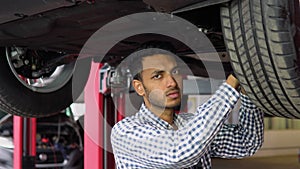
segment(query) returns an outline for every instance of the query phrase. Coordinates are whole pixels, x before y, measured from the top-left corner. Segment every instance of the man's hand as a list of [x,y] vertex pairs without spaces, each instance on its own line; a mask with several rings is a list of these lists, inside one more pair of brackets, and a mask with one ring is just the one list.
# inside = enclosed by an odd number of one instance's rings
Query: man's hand
[[231,73],[227,78],[226,83],[231,86],[237,90],[240,84],[237,78],[235,78]]
[[241,89],[241,93],[245,95],[246,95],[246,92],[244,88],[242,86]]

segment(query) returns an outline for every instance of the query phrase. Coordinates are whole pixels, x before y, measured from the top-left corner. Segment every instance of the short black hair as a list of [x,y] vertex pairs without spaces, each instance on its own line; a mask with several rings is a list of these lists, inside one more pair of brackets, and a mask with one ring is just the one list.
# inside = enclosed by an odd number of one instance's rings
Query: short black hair
[[133,79],[137,80],[142,81],[141,73],[143,69],[142,64],[143,58],[157,54],[164,54],[173,56],[176,52],[174,47],[170,42],[158,41],[151,41],[143,44],[134,52],[129,56],[130,63],[129,64],[130,71],[133,77]]

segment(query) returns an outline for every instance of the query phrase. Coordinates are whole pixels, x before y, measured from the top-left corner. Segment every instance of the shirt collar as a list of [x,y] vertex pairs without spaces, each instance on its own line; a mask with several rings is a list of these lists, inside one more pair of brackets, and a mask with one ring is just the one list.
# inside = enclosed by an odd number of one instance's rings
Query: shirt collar
[[[167,122],[161,119],[149,110],[145,105],[146,104],[142,104],[139,111],[139,114],[144,120],[149,122],[153,124],[161,129],[167,129],[169,130],[174,128]],[[182,127],[183,123],[183,119],[175,113],[174,114],[174,122],[177,126],[178,128]]]

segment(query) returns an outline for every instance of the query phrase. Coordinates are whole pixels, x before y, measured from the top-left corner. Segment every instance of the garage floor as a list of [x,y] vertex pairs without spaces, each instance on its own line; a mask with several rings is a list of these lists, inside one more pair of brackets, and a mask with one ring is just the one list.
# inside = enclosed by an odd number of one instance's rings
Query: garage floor
[[287,156],[269,157],[256,157],[248,158],[240,160],[233,160],[217,159],[213,159],[212,164],[213,162],[213,169],[267,169],[265,168],[274,169],[300,169],[300,164],[298,161],[298,157],[295,155],[291,156]]

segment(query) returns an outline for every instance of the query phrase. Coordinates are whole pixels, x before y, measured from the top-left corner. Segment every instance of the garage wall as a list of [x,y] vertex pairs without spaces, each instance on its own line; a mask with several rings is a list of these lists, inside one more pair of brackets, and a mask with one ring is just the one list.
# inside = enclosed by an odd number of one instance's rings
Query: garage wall
[[300,130],[293,130],[289,129],[291,130],[269,130],[265,131],[265,140],[263,145],[261,149],[254,155],[255,157],[268,156],[290,155],[298,155],[298,153],[300,149]]

